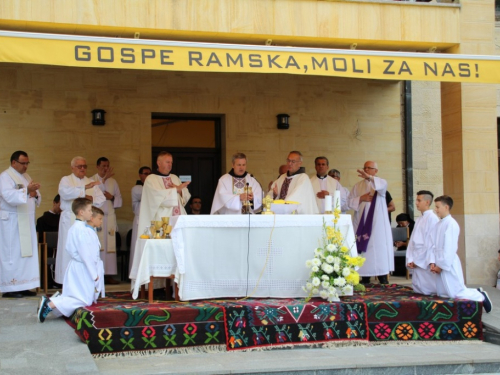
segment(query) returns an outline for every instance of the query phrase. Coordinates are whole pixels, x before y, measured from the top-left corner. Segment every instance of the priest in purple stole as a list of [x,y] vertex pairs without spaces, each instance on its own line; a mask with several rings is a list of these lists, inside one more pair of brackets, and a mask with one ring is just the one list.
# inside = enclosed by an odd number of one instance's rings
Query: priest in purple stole
[[376,176],[378,171],[377,164],[372,161],[367,161],[364,165],[363,170],[358,170],[358,175],[363,179],[352,188],[349,201],[349,207],[355,211],[353,220],[354,230],[356,234],[356,242],[358,253],[366,257],[365,264],[358,271],[362,279],[362,283],[368,283],[371,276],[377,276],[381,284],[388,284],[387,275],[394,270],[394,254],[390,224],[387,215],[387,209],[385,198],[387,187],[387,181],[381,178]]

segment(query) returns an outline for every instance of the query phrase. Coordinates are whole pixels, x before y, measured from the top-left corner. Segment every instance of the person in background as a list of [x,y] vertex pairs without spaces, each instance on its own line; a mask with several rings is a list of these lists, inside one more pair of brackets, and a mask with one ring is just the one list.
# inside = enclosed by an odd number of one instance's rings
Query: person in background
[[195,215],[201,215],[202,203],[201,197],[197,196],[193,196],[191,199],[190,208],[190,214]]
[[42,216],[37,219],[36,229],[38,233],[47,232],[58,232],[59,228],[60,215],[62,211],[60,207],[61,203],[59,193],[53,198],[53,206],[51,210],[44,212]]
[[[397,215],[396,219],[397,225],[397,227],[403,227],[408,228],[408,234],[409,232],[408,238],[410,238],[414,228],[415,222],[409,215],[405,213],[402,213]],[[408,240],[406,241],[398,241],[394,242],[394,246],[399,250],[406,250],[408,245]],[[431,199],[431,204],[432,202],[432,197]]]

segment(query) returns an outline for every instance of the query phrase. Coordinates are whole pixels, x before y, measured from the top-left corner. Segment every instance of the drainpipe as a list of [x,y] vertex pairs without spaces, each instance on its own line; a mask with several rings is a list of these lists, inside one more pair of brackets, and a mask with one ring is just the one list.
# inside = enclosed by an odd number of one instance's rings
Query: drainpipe
[[406,196],[406,213],[410,215],[411,218],[414,218],[414,208],[413,173],[413,159],[412,136],[412,104],[411,81],[404,81],[404,99],[403,103],[404,109],[404,146],[405,154],[404,161]]

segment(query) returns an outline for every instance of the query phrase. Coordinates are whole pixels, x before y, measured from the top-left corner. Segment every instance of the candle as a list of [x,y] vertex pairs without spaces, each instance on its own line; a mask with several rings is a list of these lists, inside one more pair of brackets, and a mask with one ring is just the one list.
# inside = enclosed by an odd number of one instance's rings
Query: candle
[[334,209],[341,209],[340,195],[340,191],[336,190],[334,193],[333,206]]
[[332,210],[332,196],[330,195],[326,195],[325,198],[325,212],[331,212]]

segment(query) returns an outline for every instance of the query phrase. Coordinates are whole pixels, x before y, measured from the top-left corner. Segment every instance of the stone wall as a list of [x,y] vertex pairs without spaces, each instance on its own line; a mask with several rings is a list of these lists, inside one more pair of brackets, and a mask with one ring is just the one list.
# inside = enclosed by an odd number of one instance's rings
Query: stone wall
[[[379,175],[389,180],[389,188],[399,212],[402,206],[400,84],[396,82],[283,75],[192,73],[90,69],[3,64],[0,70],[0,164],[7,168],[11,152],[20,149],[27,151],[32,162],[28,171],[34,180],[41,182],[44,201],[36,216],[49,208],[61,177],[70,173],[70,160],[78,154],[88,158],[89,176],[95,173],[95,160],[103,155],[109,158],[124,197],[124,207],[117,212],[120,220],[132,220],[130,191],[137,177],[137,168],[151,163],[151,112],[220,114],[224,116],[224,152],[227,162],[223,170],[230,168],[230,157],[235,151],[247,153],[250,169],[264,185],[276,177],[278,166],[284,162],[289,150],[301,150],[305,157],[304,165],[310,174],[314,173],[313,159],[321,154],[329,157],[331,166],[341,170],[343,185],[350,187],[359,180],[356,171],[368,159],[379,163]],[[91,111],[94,107],[106,109],[106,125],[102,127],[91,126]],[[279,112],[291,115],[289,130],[277,130],[275,117]]]

